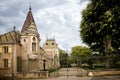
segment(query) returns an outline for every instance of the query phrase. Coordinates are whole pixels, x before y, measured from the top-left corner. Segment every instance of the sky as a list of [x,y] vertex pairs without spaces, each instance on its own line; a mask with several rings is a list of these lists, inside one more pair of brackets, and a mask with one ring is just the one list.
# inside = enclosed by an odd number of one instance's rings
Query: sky
[[64,50],[67,51],[71,51],[71,48],[78,45],[82,46],[86,46],[82,41],[80,37],[80,33],[79,32],[80,28],[81,16],[82,16],[81,14],[82,10],[86,8],[86,7],[89,2],[89,0],[9,0],[11,1],[5,0],[0,0],[0,34],[4,34],[5,33],[13,30],[13,26],[16,26],[16,29],[20,31],[21,31],[23,24],[26,18],[27,14],[28,13],[30,4],[31,4],[33,16],[34,16],[34,19],[37,26],[38,31],[40,35],[41,40],[40,45],[42,46],[46,39],[49,38],[55,38],[55,39],[57,43],[59,48]]

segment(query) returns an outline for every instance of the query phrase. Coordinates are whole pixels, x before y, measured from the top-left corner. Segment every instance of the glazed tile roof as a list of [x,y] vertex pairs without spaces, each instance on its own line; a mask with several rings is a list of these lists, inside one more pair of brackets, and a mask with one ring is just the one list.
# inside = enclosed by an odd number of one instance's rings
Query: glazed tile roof
[[14,43],[12,42],[16,43],[19,43],[20,41],[20,32],[18,31],[13,31],[0,35],[0,43]]
[[30,31],[31,30],[32,31],[36,31],[34,32],[38,33],[36,25],[33,17],[31,9],[30,9],[28,13],[25,21],[22,28],[21,33],[23,33],[29,30]]

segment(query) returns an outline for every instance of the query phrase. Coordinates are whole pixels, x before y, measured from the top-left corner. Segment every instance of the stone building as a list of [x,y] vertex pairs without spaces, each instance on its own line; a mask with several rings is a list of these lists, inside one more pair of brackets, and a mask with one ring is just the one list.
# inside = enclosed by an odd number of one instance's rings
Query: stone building
[[56,39],[47,39],[43,45],[42,47],[48,55],[50,58],[54,60],[53,62],[53,66],[60,68],[58,67],[60,67],[59,58],[59,49],[57,44],[55,40]]
[[[48,41],[48,44],[52,43],[52,46],[46,47],[43,44],[43,47],[42,47],[39,45],[41,40],[40,36],[38,32],[37,27],[34,20],[32,12],[31,7],[30,7],[24,23],[21,31],[16,31],[14,26],[14,30],[0,35],[0,76],[6,76],[17,75],[18,73],[25,72],[27,73],[32,72],[39,72],[39,71],[48,69],[54,66],[54,67],[58,67],[59,65],[59,54],[58,47],[55,41],[56,40],[51,40],[50,43],[48,39],[47,42],[45,42],[46,45]],[[47,53],[50,51],[50,54]],[[53,60],[56,59],[57,61]],[[56,64],[58,65],[55,65]]]
[[18,72],[19,71],[21,67],[17,67],[20,65],[22,65],[18,62],[17,61],[21,60],[22,52],[22,45],[20,43],[20,33],[16,31],[13,31],[0,35],[0,75],[4,75],[3,74],[6,76],[10,75],[12,73],[13,75],[14,72]]

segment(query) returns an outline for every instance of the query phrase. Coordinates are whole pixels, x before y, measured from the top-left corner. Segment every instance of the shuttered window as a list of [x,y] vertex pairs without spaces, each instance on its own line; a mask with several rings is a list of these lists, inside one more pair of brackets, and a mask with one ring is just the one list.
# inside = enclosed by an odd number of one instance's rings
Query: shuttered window
[[4,59],[4,68],[8,68],[8,59]]
[[6,47],[2,47],[4,48],[4,52],[5,54],[8,53],[8,46],[4,46]]

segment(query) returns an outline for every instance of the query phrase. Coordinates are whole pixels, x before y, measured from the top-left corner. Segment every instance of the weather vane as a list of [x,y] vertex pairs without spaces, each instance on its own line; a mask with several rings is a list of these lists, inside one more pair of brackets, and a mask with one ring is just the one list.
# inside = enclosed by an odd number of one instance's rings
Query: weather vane
[[33,10],[31,8],[31,1],[29,0],[29,10]]

